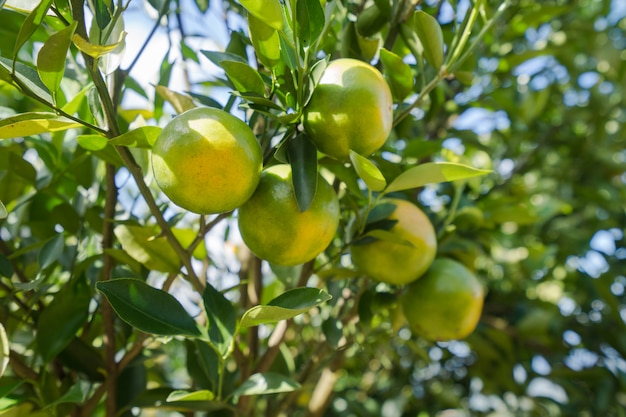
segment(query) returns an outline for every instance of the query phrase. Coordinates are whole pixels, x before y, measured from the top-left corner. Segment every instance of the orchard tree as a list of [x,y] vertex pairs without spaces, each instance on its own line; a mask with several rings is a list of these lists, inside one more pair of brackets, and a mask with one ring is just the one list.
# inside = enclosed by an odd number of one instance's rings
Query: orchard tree
[[163,1],[0,0],[0,416],[373,416],[622,416],[626,415],[626,244],[626,156],[624,94],[626,83],[626,9],[618,0],[459,0],[321,0]]

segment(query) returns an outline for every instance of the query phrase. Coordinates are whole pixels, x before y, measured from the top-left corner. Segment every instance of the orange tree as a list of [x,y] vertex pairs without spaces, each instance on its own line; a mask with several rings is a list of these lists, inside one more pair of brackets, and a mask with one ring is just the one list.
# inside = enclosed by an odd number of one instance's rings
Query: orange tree
[[[626,190],[623,94],[626,14],[619,1],[294,0],[178,1],[0,0],[0,416],[130,416],[134,415],[311,416],[560,415],[623,415],[626,406],[625,265]],[[393,268],[406,272],[401,263],[385,257],[386,252],[416,254],[410,231],[428,231],[428,264],[436,247],[435,267],[393,285]],[[381,282],[353,264],[350,253],[355,247],[392,248],[374,253],[390,269]],[[419,207],[424,227],[409,227],[393,217],[398,199]],[[238,231],[239,208],[256,191],[243,223],[259,247],[247,248]],[[278,266],[253,254],[284,261],[277,254],[306,248],[304,264]],[[467,276],[478,299],[470,312],[452,282]],[[260,169],[285,172],[270,188],[285,193],[279,197],[256,185]],[[438,336],[420,336],[425,322]],[[316,208],[316,197],[325,201],[327,209]]]

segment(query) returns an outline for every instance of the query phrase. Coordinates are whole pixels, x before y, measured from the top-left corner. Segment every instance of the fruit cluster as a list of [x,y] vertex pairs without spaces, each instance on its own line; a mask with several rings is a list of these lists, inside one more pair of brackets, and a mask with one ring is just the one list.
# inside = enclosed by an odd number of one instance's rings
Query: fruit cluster
[[[225,111],[209,108],[195,108],[178,115],[164,128],[153,146],[152,161],[155,180],[163,192],[176,204],[190,211],[201,214],[223,213],[238,209],[238,226],[244,242],[255,255],[276,265],[298,265],[314,259],[329,246],[336,234],[340,217],[339,200],[332,186],[319,174],[314,196],[308,208],[301,212],[294,193],[291,166],[286,164],[274,165],[264,169],[261,148],[254,134],[247,124]],[[387,208],[386,215],[376,220],[387,225],[377,233],[364,233],[351,244],[351,256],[357,270],[372,279],[404,288],[400,300],[407,321],[414,332],[430,340],[448,340],[466,337],[476,327],[482,308],[483,289],[476,277],[460,263],[447,259],[435,260],[437,249],[436,233],[428,217],[414,204],[400,199],[384,199],[377,206]],[[320,152],[341,161],[347,161],[351,151],[367,156],[381,148],[391,131],[393,119],[392,94],[380,71],[368,64],[354,59],[337,59],[328,65],[303,112],[302,121],[307,134]]]

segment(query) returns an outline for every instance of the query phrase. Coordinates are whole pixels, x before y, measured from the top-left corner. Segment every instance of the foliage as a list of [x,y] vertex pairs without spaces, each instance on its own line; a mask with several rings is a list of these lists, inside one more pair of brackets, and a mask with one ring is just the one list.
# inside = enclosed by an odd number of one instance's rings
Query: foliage
[[[626,403],[626,244],[626,158],[624,96],[626,84],[626,11],[618,0],[435,1],[269,0],[172,2],[43,1],[0,0],[0,416],[128,416],[155,410],[162,415],[261,416],[429,416],[457,409],[456,415],[625,415]],[[313,198],[317,172],[333,182],[342,206],[339,230],[331,246],[313,261],[294,267],[278,267],[250,255],[237,234],[236,211],[204,217],[177,208],[159,190],[150,171],[150,149],[162,127],[176,114],[197,106],[217,107],[246,121],[260,142],[266,166],[281,162],[293,165],[295,194],[302,209]],[[433,344],[410,334],[398,305],[399,288],[373,282],[355,272],[348,255],[351,242],[363,237],[372,208],[382,196],[418,201],[438,231],[438,257],[455,259],[474,271],[488,290],[478,329],[465,340]],[[394,96],[394,128],[382,150],[372,155],[351,154],[349,164],[319,154],[300,128],[303,112],[328,62],[342,56],[371,62],[381,70]],[[139,7],[146,7],[152,20],[144,38],[131,34]],[[146,52],[165,33],[167,49],[160,62]],[[157,79],[147,82],[146,68],[158,69]],[[225,15],[225,37],[217,33]]]

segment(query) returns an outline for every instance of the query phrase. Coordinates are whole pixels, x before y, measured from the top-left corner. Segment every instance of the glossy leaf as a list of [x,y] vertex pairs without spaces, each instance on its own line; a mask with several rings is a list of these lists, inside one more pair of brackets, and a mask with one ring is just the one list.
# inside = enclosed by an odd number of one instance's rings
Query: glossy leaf
[[236,319],[235,310],[232,304],[224,295],[208,283],[203,292],[202,296],[205,309],[208,319],[209,333],[209,337],[212,343],[224,354],[228,351],[231,342],[236,329]]
[[402,173],[391,182],[383,192],[386,193],[416,188],[429,184],[468,179],[474,177],[488,174],[492,171],[477,169],[463,164],[444,162],[432,162],[416,166]]
[[36,337],[39,352],[46,363],[62,351],[73,339],[85,321],[89,313],[89,305],[91,301],[91,292],[84,279],[78,278],[73,282],[68,283],[54,298],[50,304],[43,311],[38,319]]
[[169,102],[174,108],[177,113],[180,114],[187,110],[197,107],[192,98],[186,95],[175,92],[164,86],[158,84],[155,88],[156,93],[165,100]]
[[382,48],[380,51],[380,58],[383,64],[383,72],[388,82],[393,95],[397,101],[401,101],[409,95],[413,90],[414,82],[413,73],[410,66],[402,60],[402,58],[387,49]]
[[301,212],[307,210],[311,203],[315,195],[318,177],[317,156],[317,151],[315,146],[310,140],[306,134],[300,134],[287,142],[287,157],[292,169],[292,180],[295,197],[299,208]]
[[395,210],[397,206],[393,203],[389,202],[384,202],[386,203],[377,204],[368,214],[366,221],[367,224],[372,224],[388,219]]
[[167,242],[164,236],[160,236],[157,227],[145,226],[119,225],[114,230],[115,234],[125,251],[132,257],[150,269],[164,272],[175,273],[180,269],[181,262],[175,252]]
[[265,85],[260,75],[256,70],[246,63],[242,63],[237,61],[233,61],[223,60],[221,65],[230,81],[232,82],[236,90],[242,93],[255,93],[261,96],[265,96]]
[[17,56],[19,51],[41,24],[45,16],[53,1],[54,0],[42,0],[29,14],[20,28],[14,49],[14,56]]
[[222,359],[213,346],[205,341],[197,339],[185,339],[186,355],[186,365],[187,371],[199,388],[208,389],[214,391],[217,386],[219,378],[218,371]]
[[381,30],[389,21],[389,12],[382,11],[378,4],[383,2],[374,2],[374,3],[362,10],[357,17],[356,26],[359,35],[366,37],[371,37]]
[[109,142],[111,145],[150,149],[163,129],[157,126],[141,126],[143,127],[136,128],[110,140]]
[[281,4],[279,0],[241,0],[240,2],[246,9],[250,13],[271,27],[277,30],[281,30],[283,26],[283,17]]
[[171,294],[153,287],[140,280],[127,278],[120,278],[107,281],[97,282],[96,287],[107,299],[119,317],[130,325],[146,333],[161,335],[201,336],[201,333],[194,320],[177,300]]
[[0,322],[0,379],[5,371],[8,364],[9,360],[10,349],[9,342],[4,326]]
[[351,150],[350,151],[350,159],[359,177],[366,183],[367,187],[373,191],[380,191],[384,189],[386,185],[386,180],[376,165],[368,159]]
[[215,396],[212,391],[207,390],[191,391],[193,392],[182,390],[171,391],[166,400],[167,402],[180,401],[209,401],[214,400]]
[[276,373],[269,372],[267,373],[257,373],[250,376],[243,384],[233,391],[233,396],[245,396],[262,395],[278,393],[292,392],[300,388],[299,384],[286,376]]
[[87,377],[91,381],[104,381],[104,374],[105,364],[102,353],[94,347],[78,337],[74,337],[66,347],[57,355],[57,359],[65,366]]
[[292,318],[326,302],[332,298],[329,294],[320,289],[305,287],[290,290],[282,294],[271,301],[266,305],[255,306],[244,313],[240,325],[244,327],[256,326],[262,324],[268,324]]
[[423,54],[429,64],[438,70],[442,66],[444,58],[444,43],[442,30],[436,18],[425,12],[418,9],[413,16],[414,29],[420,41],[423,48]]
[[91,135],[78,135],[77,138],[78,144],[85,149],[91,151],[97,151],[101,150],[105,148],[109,142],[107,138],[100,135],[93,134]]
[[63,252],[65,244],[65,238],[63,234],[58,234],[46,242],[41,249],[39,253],[38,259],[40,271],[46,268],[59,259]]
[[171,393],[177,391],[166,387],[158,388],[146,390],[132,400],[130,406],[141,408],[153,408],[162,413],[169,411],[187,412],[211,412],[229,408],[229,406],[223,401],[205,401],[190,400],[168,401],[167,399]]
[[93,3],[95,11],[95,20],[98,26],[101,30],[105,29],[111,21],[112,13],[114,6],[112,0],[94,0]]
[[248,17],[248,23],[250,34],[250,38],[252,42],[256,55],[264,66],[271,69],[280,61],[281,52],[280,51],[280,41],[278,31],[253,15],[251,13]]
[[15,71],[13,71],[13,62],[10,60],[0,56],[0,79],[4,79],[8,82],[18,86],[28,92],[49,102],[52,102],[52,98],[50,93],[46,86],[42,83],[36,70],[29,66],[16,61],[14,67]]
[[[364,234],[361,238],[368,242],[372,240],[380,240],[387,241],[398,244],[411,247],[415,247],[411,242],[401,237],[396,233],[391,232],[387,230],[379,229],[373,229]],[[360,243],[357,240],[355,243],[356,244]]]
[[208,58],[211,62],[217,66],[221,67],[223,61],[230,61],[239,62],[247,65],[247,61],[242,57],[238,55],[232,53],[215,51],[201,50],[200,52]]
[[57,132],[74,128],[81,127],[82,125],[64,117],[59,117],[54,113],[36,112],[30,113],[23,113],[0,120],[0,139],[6,139],[18,137],[23,137],[45,133]]
[[8,217],[8,212],[5,206],[1,200],[0,203],[0,220],[2,220]]
[[71,39],[74,33],[76,26],[76,21],[73,24],[50,36],[39,51],[37,58],[37,70],[41,79],[44,84],[54,95],[59,88],[65,72],[65,66],[67,53],[71,43]]
[[296,0],[296,25],[300,43],[305,47],[310,47],[315,42],[322,32],[325,22],[325,18],[324,11],[319,0]]

